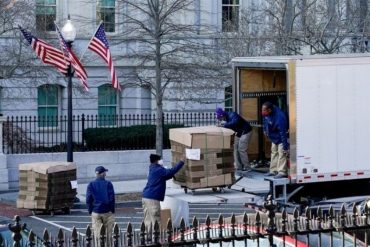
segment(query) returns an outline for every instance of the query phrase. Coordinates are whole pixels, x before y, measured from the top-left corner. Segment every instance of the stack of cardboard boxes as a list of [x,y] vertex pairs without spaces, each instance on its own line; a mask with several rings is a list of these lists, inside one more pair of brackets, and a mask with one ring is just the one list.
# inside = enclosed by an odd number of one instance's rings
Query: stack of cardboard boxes
[[64,210],[72,208],[76,194],[76,188],[74,188],[76,183],[76,166],[74,163],[60,162],[42,162],[38,163],[19,164],[19,192],[17,202],[17,208],[24,208],[36,210],[50,210],[52,211],[60,209]]
[[213,126],[182,128],[170,129],[170,134],[172,158],[172,165],[176,164],[188,152],[192,157],[187,156],[184,167],[175,176],[175,182],[185,188],[193,189],[222,187],[232,185],[235,181],[233,151],[234,132],[229,129]]

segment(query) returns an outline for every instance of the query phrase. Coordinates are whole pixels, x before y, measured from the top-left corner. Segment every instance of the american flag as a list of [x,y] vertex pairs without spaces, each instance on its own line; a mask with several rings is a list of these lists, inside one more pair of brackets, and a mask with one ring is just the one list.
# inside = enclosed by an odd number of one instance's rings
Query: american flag
[[71,64],[74,69],[77,76],[80,80],[84,87],[87,92],[88,90],[87,77],[88,77],[83,65],[81,63],[78,58],[73,52],[65,40],[60,31],[58,26],[56,24],[56,28],[60,43],[63,51],[66,58]]
[[108,64],[112,81],[112,86],[116,89],[121,90],[113,63],[111,54],[109,49],[109,45],[106,37],[103,25],[103,23],[101,23],[95,34],[91,40],[87,48],[95,52]]
[[46,42],[33,36],[32,34],[19,26],[20,31],[21,31],[24,36],[24,37],[31,46],[39,58],[46,64],[52,65],[53,66],[57,68],[61,73],[65,74],[67,73],[69,64],[64,57],[64,53],[60,50],[55,48]]

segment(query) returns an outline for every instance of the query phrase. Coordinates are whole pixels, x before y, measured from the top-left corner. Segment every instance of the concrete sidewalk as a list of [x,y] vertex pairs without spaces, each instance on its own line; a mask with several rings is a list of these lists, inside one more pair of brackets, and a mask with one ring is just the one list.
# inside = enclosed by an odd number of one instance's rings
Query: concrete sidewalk
[[[264,174],[256,172],[251,172],[246,174],[236,183],[229,188],[224,188],[215,192],[213,192],[211,188],[201,189],[197,189],[193,191],[189,190],[186,194],[183,187],[182,188],[171,180],[167,181],[166,197],[167,196],[192,203],[239,203],[254,202],[261,197],[255,194],[260,194],[267,193],[269,189],[269,185],[268,181],[264,181]],[[140,180],[117,181],[112,181],[116,195],[135,193],[140,194],[145,186],[147,181],[146,179],[138,179]],[[18,195],[18,191],[2,191],[0,194],[0,201],[15,203]],[[77,196],[80,201],[77,206],[84,207],[85,202],[86,190],[88,183],[78,183]],[[141,201],[141,197],[136,200]],[[107,178],[109,181],[109,174]]]

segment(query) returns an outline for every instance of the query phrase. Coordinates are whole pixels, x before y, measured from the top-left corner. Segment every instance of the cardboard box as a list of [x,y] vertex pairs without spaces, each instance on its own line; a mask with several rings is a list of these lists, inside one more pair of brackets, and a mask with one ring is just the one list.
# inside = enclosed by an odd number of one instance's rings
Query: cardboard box
[[160,216],[160,220],[161,220],[160,224],[161,228],[162,231],[167,229],[168,218],[169,219],[171,219],[171,209],[161,209]]
[[201,179],[200,180],[201,187],[215,187],[220,186],[229,185],[233,184],[234,179],[234,175],[231,173],[227,173],[229,174],[222,174],[224,175],[206,177]]
[[76,164],[71,162],[38,162],[36,163],[30,163],[20,164],[19,167],[19,171],[31,171],[42,174],[54,173],[68,171],[72,170],[76,170]]
[[169,134],[169,139],[178,143],[183,144],[190,148],[196,148],[219,149],[232,148],[233,143],[234,131],[229,129],[220,127],[212,126],[205,126],[201,127],[179,128],[170,129]]
[[74,163],[64,162],[42,162],[38,163],[21,164],[19,167],[19,190],[17,202],[17,207],[19,208],[55,210],[67,207],[71,208],[73,205],[76,193],[76,189],[72,189],[69,181],[76,180],[76,166]]

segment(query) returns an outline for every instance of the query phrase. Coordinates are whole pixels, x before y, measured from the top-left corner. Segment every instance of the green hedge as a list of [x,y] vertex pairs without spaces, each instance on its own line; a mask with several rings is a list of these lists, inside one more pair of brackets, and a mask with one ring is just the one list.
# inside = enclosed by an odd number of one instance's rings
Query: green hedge
[[[136,125],[134,126],[114,128],[89,128],[84,130],[84,139],[86,143],[86,150],[117,150],[140,149],[154,149],[155,147],[156,125]],[[182,124],[173,124],[169,125],[164,125],[164,131],[163,138],[164,148],[170,148],[169,135],[169,129],[174,128],[180,128],[185,126]]]

